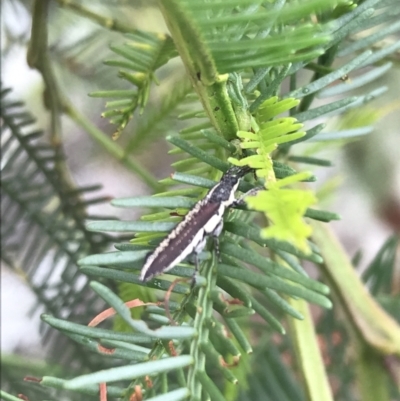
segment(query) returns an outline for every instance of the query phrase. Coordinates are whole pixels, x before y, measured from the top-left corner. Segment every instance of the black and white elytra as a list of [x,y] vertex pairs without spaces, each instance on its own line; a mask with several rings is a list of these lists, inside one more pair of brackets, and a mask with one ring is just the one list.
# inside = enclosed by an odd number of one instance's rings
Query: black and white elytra
[[217,239],[221,232],[223,227],[223,217],[225,210],[237,202],[234,196],[239,184],[241,178],[252,170],[248,167],[237,167],[235,166],[228,169],[221,179],[207,194],[204,198],[197,202],[193,208],[188,212],[184,218],[146,259],[140,275],[141,281],[147,281],[154,276],[170,270],[189,255],[194,253],[196,258],[196,270],[197,268],[197,255],[202,251],[206,244],[207,235],[215,238],[216,251],[219,252]]

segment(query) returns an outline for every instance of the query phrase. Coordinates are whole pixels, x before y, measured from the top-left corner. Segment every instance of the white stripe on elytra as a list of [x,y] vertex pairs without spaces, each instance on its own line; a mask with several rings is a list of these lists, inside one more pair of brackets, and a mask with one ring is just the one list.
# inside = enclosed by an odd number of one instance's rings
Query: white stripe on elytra
[[[217,227],[220,223],[226,208],[230,206],[235,200],[234,194],[238,188],[239,180],[233,187],[227,200],[221,202],[219,207],[217,213],[212,216],[206,223],[196,234],[192,240],[188,245],[168,266],[164,267],[162,271],[167,271],[171,269],[192,253],[197,246],[203,239],[205,234],[211,234]],[[141,271],[140,278],[143,281],[153,262],[162,251],[167,248],[171,240],[177,237],[187,225],[201,209],[203,205],[207,204],[213,193],[221,184],[217,184],[208,193],[205,198],[196,203],[196,204],[192,210],[188,212],[184,218],[159,245],[148,258]],[[201,251],[201,249],[196,249],[197,253]]]

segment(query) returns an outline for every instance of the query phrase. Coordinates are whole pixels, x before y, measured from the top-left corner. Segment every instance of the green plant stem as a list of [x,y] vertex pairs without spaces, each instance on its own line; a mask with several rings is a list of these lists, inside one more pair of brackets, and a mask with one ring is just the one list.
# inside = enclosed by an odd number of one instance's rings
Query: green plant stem
[[323,272],[329,282],[329,286],[335,291],[347,316],[347,321],[351,323],[354,329],[358,334],[361,340],[368,344],[371,348],[384,355],[395,355],[400,356],[400,328],[393,318],[386,313],[368,292],[355,271],[346,253],[331,230],[328,225],[314,221],[310,221],[313,231],[313,239],[324,257]]
[[160,191],[164,190],[164,186],[160,184],[152,174],[139,164],[134,161],[131,157],[126,157],[124,149],[116,142],[109,137],[102,131],[96,127],[93,123],[80,113],[70,104],[65,103],[64,108],[67,115],[80,126],[109,153],[126,167],[132,171],[142,179],[149,187],[155,191]]
[[[156,179],[145,169],[138,164],[131,158],[124,158],[124,151],[120,146],[105,135],[102,131],[97,128],[74,108],[63,97],[59,90],[51,65],[49,56],[47,50],[47,15],[49,0],[36,0],[34,4],[32,27],[32,35],[28,51],[28,63],[32,68],[36,68],[42,75],[46,86],[45,99],[46,106],[50,109],[51,115],[51,131],[52,145],[60,155],[62,142],[61,135],[62,131],[61,126],[61,114],[63,110],[77,123],[81,126],[114,157],[121,161],[121,163],[134,172],[152,189],[156,191],[162,191],[164,186],[158,183]],[[58,172],[62,178],[71,188],[75,188],[71,178],[66,164],[62,158],[57,158],[56,164]],[[70,5],[75,3],[73,3],[67,1]]]
[[29,43],[27,55],[27,62],[30,67],[38,70],[42,75],[45,86],[44,99],[44,103],[47,109],[50,110],[51,121],[50,126],[51,144],[55,150],[57,156],[55,166],[60,178],[64,181],[64,185],[72,189],[76,187],[75,186],[64,158],[62,157],[63,153],[62,144],[62,126],[61,122],[62,104],[62,99],[51,64],[47,48],[48,44],[48,33],[47,29],[48,19],[48,9],[50,0],[35,0],[33,5],[32,20],[31,39]]
[[[228,74],[223,75],[219,75],[213,85],[209,86],[204,85],[201,81],[198,80],[194,82],[194,86],[209,117],[217,131],[221,133],[224,138],[229,141],[235,139],[236,139],[236,133],[239,129],[239,125],[227,91],[227,86]],[[246,119],[242,117],[242,121]],[[242,127],[243,131],[246,128]]]
[[191,400],[201,401],[202,388],[201,381],[196,379],[198,372],[205,372],[205,355],[201,350],[200,343],[208,343],[209,339],[209,329],[206,323],[207,320],[211,318],[213,311],[213,303],[210,296],[211,291],[216,285],[216,272],[215,253],[212,258],[204,268],[204,275],[207,281],[206,286],[200,288],[199,292],[196,315],[194,322],[194,328],[197,330],[198,336],[192,341],[190,349],[190,355],[193,356],[195,363],[189,367],[188,378],[188,387],[191,393]]
[[333,397],[318,344],[313,321],[308,304],[303,300],[296,300],[287,296],[287,300],[290,305],[304,316],[304,320],[300,320],[289,317],[288,318],[290,328],[291,338],[294,344],[296,360],[296,363],[302,375],[306,394],[309,401],[333,401]]
[[194,87],[213,126],[225,139],[230,140],[234,139],[239,128],[238,122],[228,94],[227,88],[228,74],[223,75],[219,75],[216,69],[213,58],[208,48],[204,45],[204,41],[196,28],[196,23],[187,12],[180,2],[176,0],[164,0],[159,2],[160,8],[169,29],[172,37],[188,73]]
[[345,314],[345,322],[349,328],[353,343],[353,347],[356,351],[356,356],[358,382],[363,401],[377,400],[382,401],[389,401],[387,390],[387,375],[383,369],[383,355],[400,355],[400,328],[394,319],[386,313],[368,292],[355,271],[346,253],[328,225],[311,220],[310,224],[313,229],[313,240],[320,250],[324,258],[323,273],[334,292]]
[[382,356],[378,354],[370,348],[364,347],[360,347],[356,356],[356,371],[360,393],[360,399],[363,401],[390,401],[391,399],[389,392],[388,373],[385,369]]
[[[173,316],[173,320],[178,324],[182,324],[186,318],[187,314],[185,310],[185,305],[192,301],[194,296],[194,292],[192,290],[189,294],[184,297],[181,303],[180,309],[176,311]],[[157,342],[152,349],[149,354],[149,360],[158,359],[162,357],[166,350],[165,345],[161,342]],[[130,384],[126,390],[125,394],[124,401],[128,401],[133,393],[136,385],[138,384],[137,379]]]
[[82,17],[87,18],[100,25],[107,29],[123,33],[133,33],[137,31],[137,30],[113,18],[105,17],[94,12],[88,9],[80,4],[70,0],[56,0],[61,7],[66,8],[71,10]]

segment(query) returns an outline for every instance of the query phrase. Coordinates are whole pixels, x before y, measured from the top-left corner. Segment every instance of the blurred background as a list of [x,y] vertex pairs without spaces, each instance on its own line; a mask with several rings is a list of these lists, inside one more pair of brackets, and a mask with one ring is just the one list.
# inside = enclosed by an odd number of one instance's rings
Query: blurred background
[[[400,53],[392,56],[393,68],[371,86],[387,86],[387,92],[359,112],[368,115],[377,111],[380,116],[373,132],[343,146],[329,147],[329,153],[320,150],[319,155],[334,161],[334,167],[314,169],[319,181],[314,186],[321,200],[320,207],[342,215],[342,220],[331,224],[350,256],[361,255],[359,268],[362,272],[387,238],[400,229]],[[62,91],[80,112],[97,127],[111,137],[116,128],[100,116],[104,109],[104,99],[88,97],[88,92],[124,86],[118,78],[115,69],[102,63],[112,55],[108,45],[124,42],[122,33],[109,31],[83,17],[81,11],[62,6],[62,1],[54,1],[50,8],[49,45],[53,66]],[[3,87],[12,88],[11,98],[25,102],[27,108],[36,118],[36,127],[41,129],[48,135],[50,127],[49,115],[43,103],[44,86],[40,74],[27,65],[27,45],[30,37],[32,2],[3,0],[1,4],[2,9],[1,40],[1,79]],[[114,198],[153,193],[150,188],[105,150],[85,131],[66,117],[62,118],[64,148],[69,168],[76,184],[82,186],[101,184],[100,196]],[[39,333],[39,310],[29,316],[36,298],[23,276],[17,274],[3,263],[1,273],[1,348],[3,353],[21,352],[26,355],[39,356],[44,352]],[[151,1],[136,1],[134,8],[126,2],[114,0],[107,3],[107,7],[96,1],[84,3],[100,15],[110,15],[128,25],[148,31],[161,31],[164,24],[160,14]],[[163,139],[169,133],[177,132],[181,127],[177,122],[165,128],[157,126],[159,140],[150,146],[145,144],[133,154],[136,161],[161,179],[167,177],[172,170],[170,165],[174,158],[167,154],[168,146]],[[116,209],[105,203],[89,206],[92,214],[113,216],[123,219],[136,219],[138,215],[124,209]],[[172,86],[175,79],[185,72],[179,62],[174,60],[161,70],[159,78],[168,80]],[[147,117],[145,112],[142,117],[137,114],[117,141],[121,147],[126,146],[130,138]],[[152,89],[149,103],[146,109],[157,108],[165,86]],[[335,118],[328,121],[328,126],[335,127],[348,123]],[[305,155],[312,150],[313,144],[303,145]],[[399,36],[393,36],[386,40],[397,41]]]

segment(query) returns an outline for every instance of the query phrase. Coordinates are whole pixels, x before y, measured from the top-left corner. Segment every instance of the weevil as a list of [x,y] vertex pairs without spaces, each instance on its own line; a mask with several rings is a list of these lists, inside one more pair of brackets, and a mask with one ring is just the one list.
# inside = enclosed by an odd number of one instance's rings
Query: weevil
[[195,257],[196,272],[198,268],[198,261],[197,256],[205,248],[207,237],[210,236],[214,238],[216,252],[219,256],[219,247],[218,238],[221,233],[223,226],[223,216],[226,209],[239,202],[234,197],[240,181],[252,169],[248,167],[237,167],[235,166],[228,169],[219,182],[211,188],[205,197],[197,202],[181,221],[146,259],[140,275],[141,281],[147,281],[154,276],[170,270],[193,252]]

